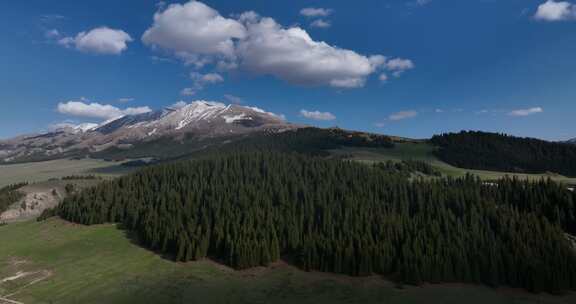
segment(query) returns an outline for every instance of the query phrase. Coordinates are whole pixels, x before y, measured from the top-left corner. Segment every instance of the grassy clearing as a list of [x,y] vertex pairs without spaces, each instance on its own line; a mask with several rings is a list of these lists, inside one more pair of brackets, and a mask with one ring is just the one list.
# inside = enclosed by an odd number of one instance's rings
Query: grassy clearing
[[569,184],[576,184],[576,178],[571,178],[555,174],[526,174],[503,172],[465,169],[452,166],[436,158],[432,153],[434,148],[429,144],[422,142],[404,142],[402,143],[397,143],[395,147],[391,149],[381,148],[343,148],[336,150],[330,150],[331,153],[338,156],[348,156],[354,160],[364,162],[372,162],[408,160],[422,160],[430,163],[445,175],[457,177],[470,173],[474,174],[485,180],[492,180],[507,176],[517,176],[518,178],[536,180],[549,177],[557,181]]
[[[460,303],[576,303],[576,294],[559,297],[547,295],[534,295],[515,290],[496,290],[485,287],[462,285],[436,285],[398,289],[393,284],[378,277],[352,278],[346,276],[318,273],[307,273],[281,263],[268,268],[259,268],[238,272],[209,261],[180,264],[169,261],[131,242],[124,233],[113,225],[80,226],[57,219],[52,219],[42,223],[26,222],[0,227],[0,281],[21,272],[32,274],[9,282],[0,283],[0,297],[17,292],[9,298],[28,304],[39,303],[247,303]],[[35,278],[43,279],[26,287]]]
[[71,175],[94,174],[105,177],[116,176],[129,172],[130,168],[123,168],[119,166],[119,163],[93,159],[72,160],[66,159],[61,159],[49,161],[5,165],[0,165],[0,187],[15,183],[27,181],[28,182],[36,182],[45,181],[52,178],[58,178]]

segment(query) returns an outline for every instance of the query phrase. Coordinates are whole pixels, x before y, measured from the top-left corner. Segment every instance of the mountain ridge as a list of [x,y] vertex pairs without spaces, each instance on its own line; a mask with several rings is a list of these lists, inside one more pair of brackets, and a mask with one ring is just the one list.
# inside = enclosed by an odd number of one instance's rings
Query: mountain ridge
[[68,156],[72,154],[82,154],[100,152],[113,147],[127,149],[137,144],[165,137],[178,140],[186,136],[193,136],[199,139],[227,137],[231,135],[241,135],[259,131],[270,130],[277,132],[301,127],[285,121],[283,117],[259,108],[207,101],[196,101],[179,107],[170,107],[155,111],[133,115],[127,115],[99,124],[83,124],[75,126],[68,124],[49,132],[44,133],[20,136],[6,140],[0,140],[0,163],[7,163],[33,159],[46,159]]

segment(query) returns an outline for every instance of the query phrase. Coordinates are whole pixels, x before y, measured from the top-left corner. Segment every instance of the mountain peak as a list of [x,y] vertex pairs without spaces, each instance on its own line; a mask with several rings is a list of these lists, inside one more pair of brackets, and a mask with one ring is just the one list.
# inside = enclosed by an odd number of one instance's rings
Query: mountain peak
[[129,148],[139,143],[151,141],[161,138],[171,138],[178,139],[185,135],[192,135],[200,141],[207,138],[227,137],[265,130],[281,130],[297,128],[297,126],[287,123],[283,117],[256,107],[243,106],[203,100],[187,103],[183,102],[160,110],[131,115],[127,115],[99,124],[63,125],[53,132],[33,137],[20,137],[4,142],[0,150],[1,162],[13,161],[25,158],[44,159],[81,151],[87,151],[96,152],[116,147]]

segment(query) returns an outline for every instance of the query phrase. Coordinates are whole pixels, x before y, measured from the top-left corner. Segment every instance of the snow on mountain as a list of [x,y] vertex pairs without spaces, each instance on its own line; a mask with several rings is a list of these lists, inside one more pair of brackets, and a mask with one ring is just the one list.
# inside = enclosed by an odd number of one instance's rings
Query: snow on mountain
[[84,123],[82,124],[77,125],[73,128],[76,130],[79,130],[83,132],[87,132],[96,129],[99,125],[100,124],[90,123]]
[[87,132],[96,129],[99,125],[100,124],[90,123],[75,124],[69,123],[60,123],[58,124],[53,125],[49,128],[53,131],[48,132],[47,134],[61,131],[66,132]]
[[222,116],[225,120],[225,122],[229,124],[239,120],[246,119],[251,119],[251,117],[245,117],[247,116],[243,113],[240,114],[232,116],[228,116],[226,115]]
[[172,113],[168,114],[162,122],[166,122],[167,121],[169,125],[173,125],[177,121],[178,121],[177,125],[174,129],[178,130],[182,129],[192,123],[204,120],[205,121],[209,121],[218,117],[218,115],[224,112],[230,108],[230,106],[227,106],[221,103],[214,102],[198,101],[187,105]]
[[[274,125],[280,125],[285,123],[278,115],[253,107],[246,107],[235,105],[227,105],[218,102],[204,101],[197,101],[189,104],[181,105],[176,108],[167,108],[161,111],[151,112],[144,114],[125,116],[100,127],[95,131],[105,134],[110,134],[121,130],[125,131],[132,130],[132,135],[139,133],[145,133],[149,136],[154,135],[194,130],[205,129],[203,133],[210,134],[218,131],[223,128],[222,124],[237,124],[237,126],[241,126],[253,128],[269,124]],[[226,126],[227,129],[232,126]]]
[[171,107],[156,111],[140,114],[123,116],[100,124],[62,124],[48,133],[30,136],[22,136],[6,141],[0,141],[0,162],[12,161],[24,158],[40,158],[51,157],[75,151],[90,151],[95,152],[114,147],[129,148],[138,143],[157,139],[163,137],[181,138],[185,134],[191,134],[200,141],[204,138],[214,138],[235,135],[240,135],[263,130],[281,130],[297,128],[297,126],[285,122],[284,117],[255,107],[240,106],[200,100],[188,104],[180,103],[178,107]]

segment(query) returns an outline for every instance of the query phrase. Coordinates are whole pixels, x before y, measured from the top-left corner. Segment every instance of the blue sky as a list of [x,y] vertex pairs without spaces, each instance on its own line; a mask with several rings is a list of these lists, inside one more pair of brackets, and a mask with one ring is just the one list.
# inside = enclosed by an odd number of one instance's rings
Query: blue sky
[[178,101],[210,100],[225,102],[237,101],[285,116],[289,121],[326,127],[333,126],[418,138],[428,137],[436,133],[466,129],[493,131],[557,140],[576,137],[576,126],[573,122],[576,104],[576,4],[541,0],[481,0],[459,1],[438,0],[402,1],[275,1],[263,0],[241,1],[207,0],[202,2],[126,0],[70,1],[36,1],[10,1],[0,12],[0,138],[45,130],[60,123],[98,123],[119,113],[129,113],[168,106]]

